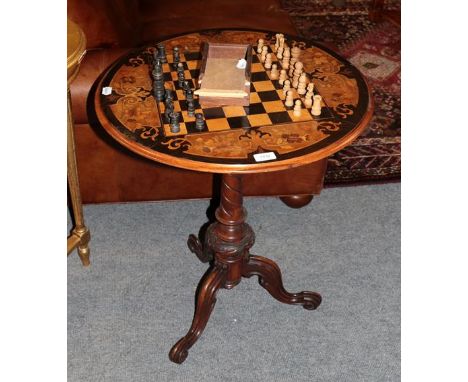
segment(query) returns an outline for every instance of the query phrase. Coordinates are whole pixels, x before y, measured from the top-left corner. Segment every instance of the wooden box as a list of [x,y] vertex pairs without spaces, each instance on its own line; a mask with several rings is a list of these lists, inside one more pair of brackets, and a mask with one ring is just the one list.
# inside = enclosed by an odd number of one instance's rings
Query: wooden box
[[[198,82],[198,88],[194,93],[199,96],[199,101],[202,108],[224,106],[249,106],[252,53],[252,46],[248,44],[205,43],[202,53],[202,60]],[[245,68],[239,68],[238,64],[241,59],[245,59]]]

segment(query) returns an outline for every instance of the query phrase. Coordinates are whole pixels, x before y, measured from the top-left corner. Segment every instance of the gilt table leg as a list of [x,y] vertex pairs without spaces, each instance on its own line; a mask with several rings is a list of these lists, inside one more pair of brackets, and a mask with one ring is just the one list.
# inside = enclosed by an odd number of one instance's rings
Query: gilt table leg
[[90,254],[89,246],[90,236],[89,230],[85,225],[82,205],[79,184],[75,151],[73,124],[71,106],[70,90],[68,89],[67,97],[68,101],[67,118],[68,118],[67,143],[67,174],[75,225],[70,236],[67,240],[67,254],[70,254],[73,249],[77,248],[78,254],[84,266],[88,266],[90,262],[89,258]]

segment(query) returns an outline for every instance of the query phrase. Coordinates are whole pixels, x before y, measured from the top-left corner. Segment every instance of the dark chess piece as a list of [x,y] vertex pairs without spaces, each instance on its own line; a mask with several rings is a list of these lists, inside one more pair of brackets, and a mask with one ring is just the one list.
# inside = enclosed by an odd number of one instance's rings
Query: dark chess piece
[[196,129],[201,131],[202,130],[204,129],[205,123],[202,113],[196,113],[195,116],[196,119],[195,124]]
[[153,82],[153,94],[157,101],[162,101],[164,98],[165,91],[164,84],[164,77],[163,73],[162,66],[160,59],[156,57],[153,62],[153,68],[152,72]]
[[172,98],[166,98],[165,101],[165,109],[164,114],[168,120],[170,119],[170,115],[174,112],[174,104],[172,100]]
[[172,102],[173,98],[173,93],[171,89],[165,89],[165,102],[166,102],[170,99]]
[[180,52],[178,47],[177,46],[173,48],[173,66],[176,70],[180,60]]
[[189,88],[185,92],[185,96],[187,101],[194,101],[193,90]]
[[183,92],[185,96],[187,92],[187,91],[192,89],[191,88],[191,87],[188,81],[186,80],[185,79],[182,86],[183,88]]
[[179,120],[180,116],[178,112],[172,112],[170,115],[170,131],[173,133],[179,133],[180,131],[180,127]]
[[157,44],[158,56],[160,59],[162,63],[167,63],[167,59],[166,54],[165,47],[162,43],[158,43],[160,44]]
[[194,115],[195,109],[195,105],[193,99],[191,100],[187,100],[187,110],[188,114],[190,117],[194,117],[195,113]]
[[178,83],[179,87],[183,88],[184,83],[185,79],[185,75],[184,68],[182,63],[179,63],[177,67],[177,69]]

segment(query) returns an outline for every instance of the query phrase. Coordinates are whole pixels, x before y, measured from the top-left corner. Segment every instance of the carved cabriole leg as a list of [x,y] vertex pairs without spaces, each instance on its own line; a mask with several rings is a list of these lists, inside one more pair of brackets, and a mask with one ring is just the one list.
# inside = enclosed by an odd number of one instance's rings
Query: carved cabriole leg
[[71,101],[70,90],[68,89],[67,96],[68,101],[67,117],[68,119],[67,123],[68,127],[67,132],[67,176],[73,211],[75,227],[72,230],[71,236],[67,240],[67,254],[70,254],[73,249],[77,248],[78,254],[84,266],[88,266],[90,263],[89,259],[90,253],[89,247],[90,235],[88,228],[85,225],[79,186],[77,167],[75,152],[74,136],[72,115],[71,112]]
[[217,291],[221,288],[225,280],[226,274],[226,269],[222,267],[217,267],[215,266],[201,283],[196,302],[195,312],[192,324],[186,336],[180,339],[172,348],[169,354],[170,361],[180,364],[187,358],[189,350],[201,335],[207,323],[215,304]]
[[263,287],[276,299],[281,302],[288,304],[302,305],[305,309],[312,310],[316,309],[320,304],[322,299],[319,293],[305,291],[297,293],[290,293],[285,290],[283,284],[280,270],[277,264],[271,260],[260,256],[250,255],[248,263],[245,264],[243,270],[243,276],[248,278],[255,275],[259,276],[259,284]]

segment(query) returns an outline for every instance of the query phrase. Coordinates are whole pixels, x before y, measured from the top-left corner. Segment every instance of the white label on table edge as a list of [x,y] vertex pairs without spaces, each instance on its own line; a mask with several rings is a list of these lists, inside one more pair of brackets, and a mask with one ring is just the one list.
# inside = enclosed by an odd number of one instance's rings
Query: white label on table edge
[[254,154],[253,156],[256,162],[262,162],[264,161],[277,159],[275,153],[271,152],[265,152],[267,153],[262,153]]
[[110,95],[112,92],[112,87],[103,87],[102,90],[102,94],[105,95]]

